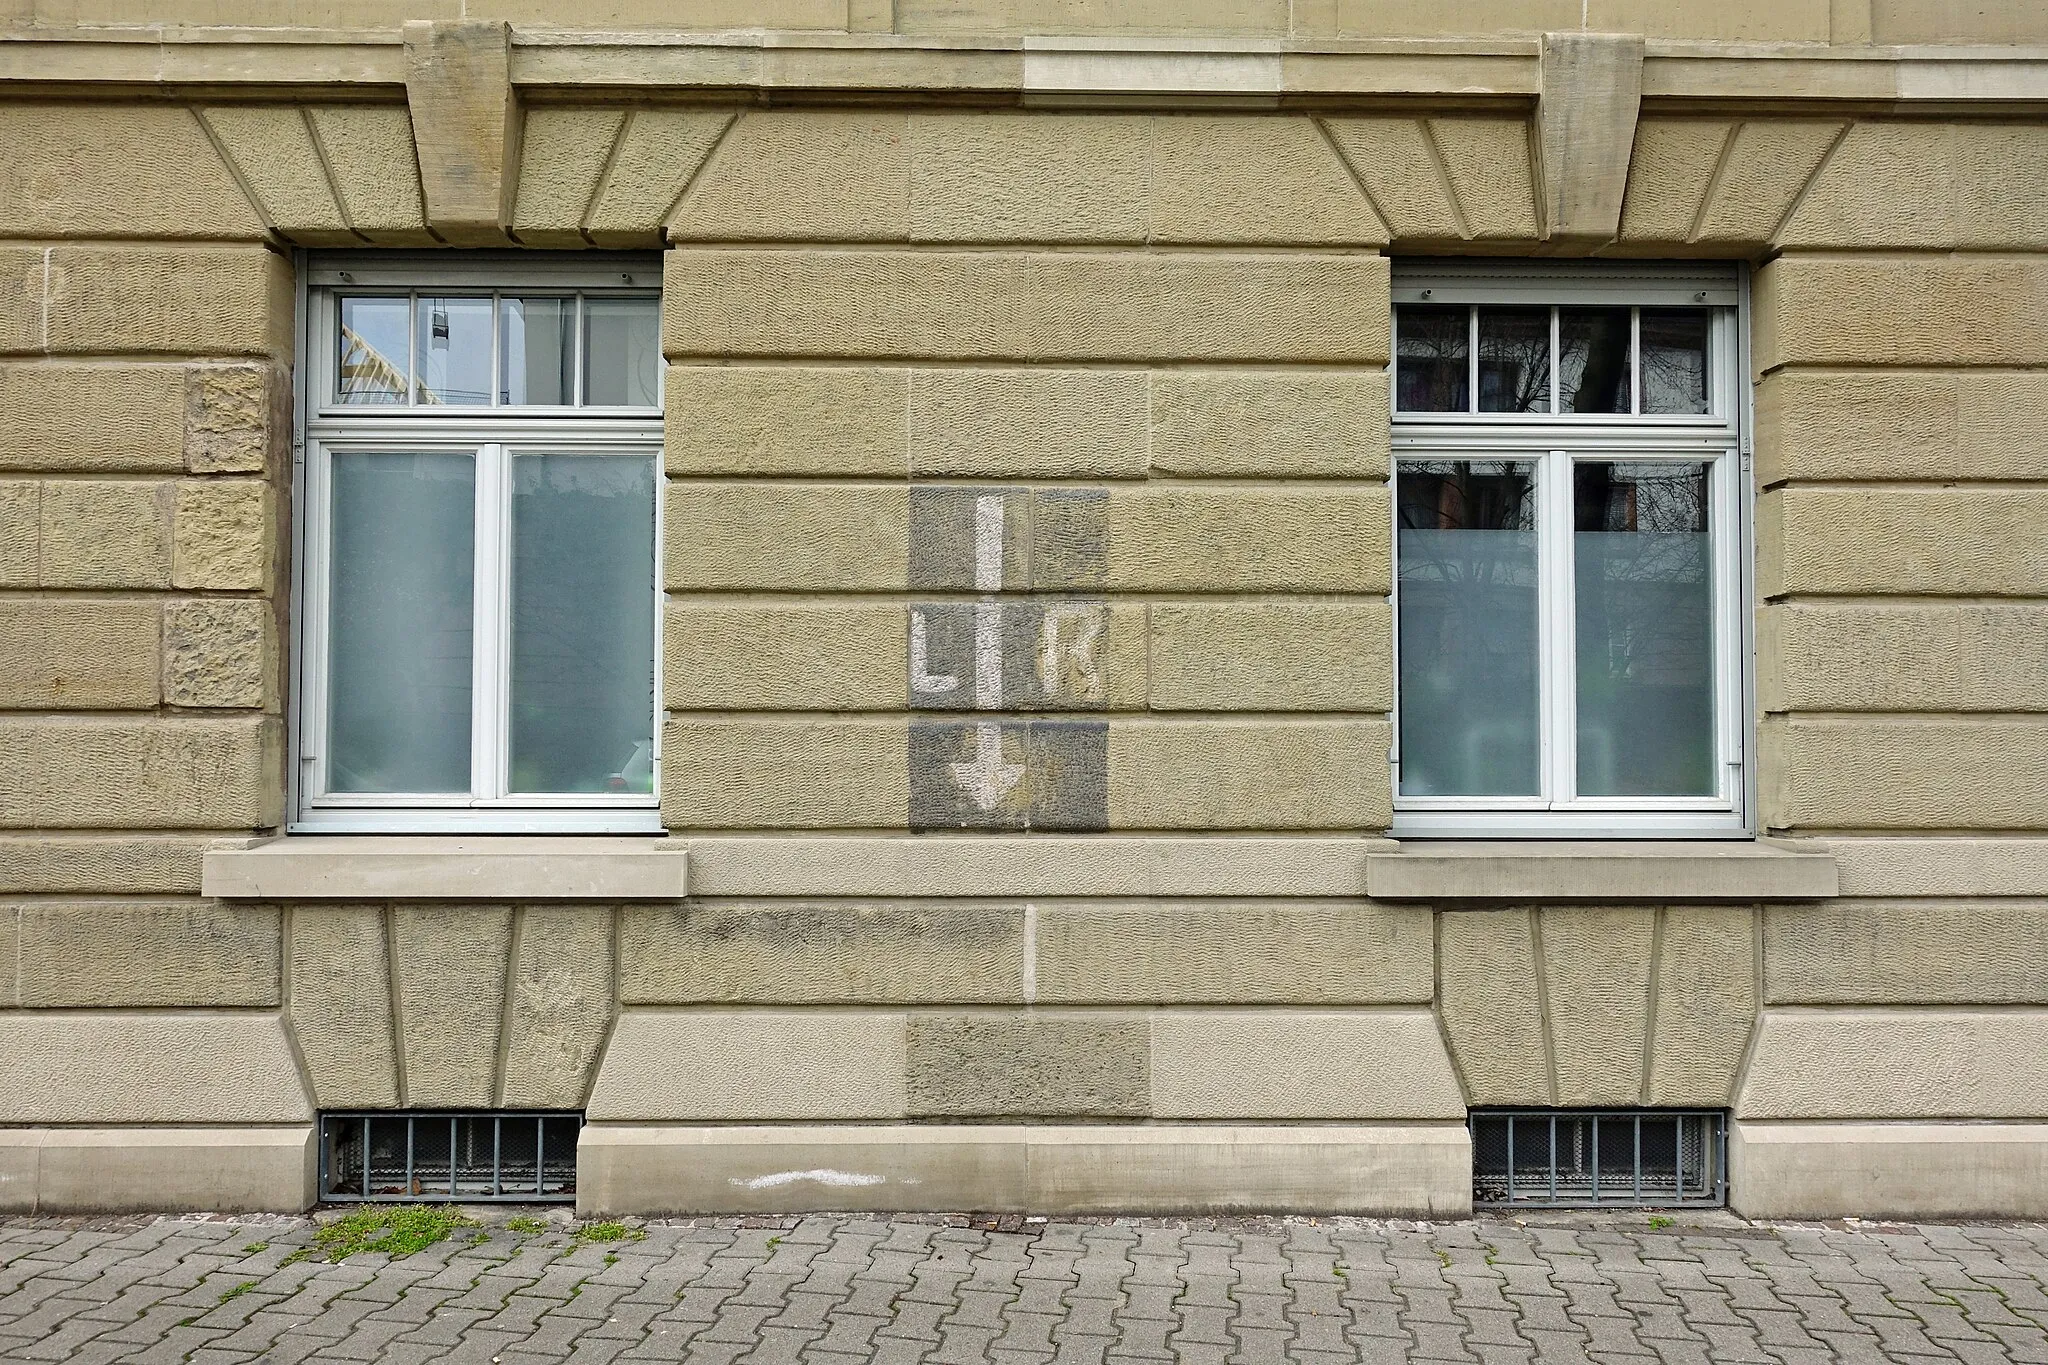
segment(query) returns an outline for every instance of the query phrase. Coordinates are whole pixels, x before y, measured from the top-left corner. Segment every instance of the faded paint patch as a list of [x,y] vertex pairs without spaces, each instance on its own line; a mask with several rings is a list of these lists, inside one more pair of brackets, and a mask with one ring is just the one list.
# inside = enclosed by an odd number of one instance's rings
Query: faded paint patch
[[971,722],[914,720],[909,730],[907,760],[910,779],[910,823],[912,830],[959,829],[1100,831],[1107,827],[1107,724],[1090,721]]
[[[1109,693],[1104,678],[1108,606],[1099,600],[1063,599],[975,603],[920,603],[909,607],[907,686],[913,707],[924,709],[1085,710],[1106,707]],[[991,696],[988,654],[993,643],[1000,685]]]
[[828,1168],[818,1168],[809,1170],[780,1172],[748,1179],[731,1178],[729,1184],[751,1190],[771,1189],[799,1183],[813,1183],[837,1188],[866,1187],[886,1184],[886,1177],[879,1174],[841,1171]]

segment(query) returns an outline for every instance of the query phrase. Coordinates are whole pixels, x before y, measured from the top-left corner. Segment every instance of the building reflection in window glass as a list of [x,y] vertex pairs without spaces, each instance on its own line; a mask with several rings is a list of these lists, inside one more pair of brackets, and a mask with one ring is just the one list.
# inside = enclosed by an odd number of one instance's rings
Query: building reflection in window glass
[[1469,310],[1461,306],[1406,305],[1398,309],[1396,379],[1398,409],[1405,412],[1469,412]]
[[1626,414],[1631,411],[1630,356],[1631,309],[1625,308],[1568,308],[1559,309],[1559,399],[1561,412],[1585,414]]
[[1478,313],[1479,411],[1501,413],[1546,413],[1550,411],[1550,308],[1479,308]]
[[1641,310],[1643,413],[1696,416],[1709,412],[1708,374],[1709,312],[1704,309],[1669,309],[1645,308]]

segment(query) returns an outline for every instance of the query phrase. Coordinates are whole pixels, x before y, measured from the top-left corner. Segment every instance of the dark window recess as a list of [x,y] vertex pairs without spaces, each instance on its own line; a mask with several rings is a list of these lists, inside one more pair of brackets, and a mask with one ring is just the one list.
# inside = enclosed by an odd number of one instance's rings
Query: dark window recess
[[577,1138],[584,1116],[576,1111],[361,1111],[324,1113],[320,1118],[320,1198],[330,1202],[569,1202],[575,1199]]
[[1527,1110],[1474,1112],[1470,1119],[1474,1156],[1474,1204],[1481,1207],[1718,1206],[1726,1202],[1726,1115],[1717,1111],[1639,1110],[1635,1111]]

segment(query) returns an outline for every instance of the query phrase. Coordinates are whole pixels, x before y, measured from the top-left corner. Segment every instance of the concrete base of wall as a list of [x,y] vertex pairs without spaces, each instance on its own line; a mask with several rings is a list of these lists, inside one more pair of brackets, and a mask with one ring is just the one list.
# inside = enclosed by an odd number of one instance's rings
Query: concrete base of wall
[[2048,1123],[1815,1122],[1737,1123],[1730,1126],[1729,1151],[1731,1206],[1751,1218],[1887,1217],[1906,1218],[2048,1218]]
[[1053,1125],[641,1126],[591,1124],[581,1131],[578,1210],[584,1214],[839,1211],[975,1211],[1049,1214],[1274,1212],[1349,1213],[1450,1217],[1470,1214],[1470,1137],[1462,1123],[1366,1126]]
[[57,1214],[142,1211],[299,1212],[315,1201],[317,1170],[315,1129],[312,1124],[269,1127],[125,1127],[0,1129],[0,1212]]

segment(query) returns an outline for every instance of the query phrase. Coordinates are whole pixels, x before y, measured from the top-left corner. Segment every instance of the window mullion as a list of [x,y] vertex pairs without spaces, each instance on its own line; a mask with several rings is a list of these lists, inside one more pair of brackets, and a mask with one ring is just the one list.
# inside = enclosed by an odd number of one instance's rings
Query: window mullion
[[1553,449],[1544,456],[1539,487],[1538,555],[1540,592],[1542,758],[1545,796],[1553,808],[1576,797],[1576,695],[1572,574],[1572,466],[1570,453]]
[[492,801],[505,796],[505,640],[507,620],[508,458],[505,445],[490,442],[477,448],[475,555],[475,597],[473,611],[472,798]]

